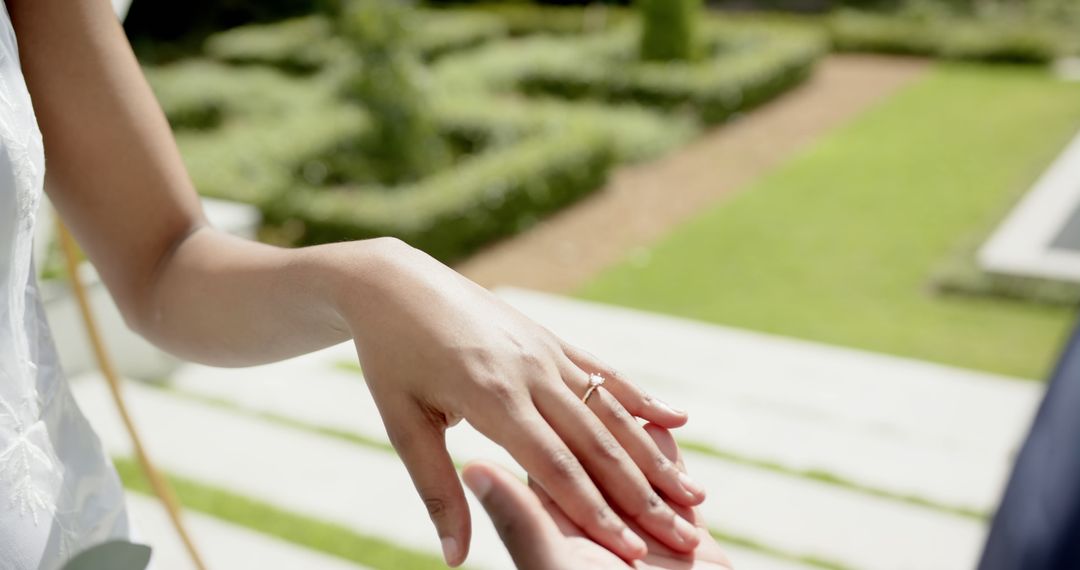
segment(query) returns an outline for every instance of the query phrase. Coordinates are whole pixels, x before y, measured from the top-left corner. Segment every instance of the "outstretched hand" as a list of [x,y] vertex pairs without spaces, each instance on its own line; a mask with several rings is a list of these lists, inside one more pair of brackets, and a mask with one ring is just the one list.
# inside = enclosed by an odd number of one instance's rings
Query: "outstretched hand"
[[[470,519],[464,493],[445,445],[444,430],[462,417],[483,434],[509,451],[566,517],[592,539],[626,559],[640,558],[646,551],[647,536],[676,551],[692,552],[699,541],[698,531],[669,505],[690,507],[704,500],[704,492],[669,461],[641,428],[635,416],[671,429],[684,424],[687,417],[654,399],[591,356],[567,344],[490,293],[425,254],[403,244],[379,271],[378,286],[346,303],[343,313],[353,332],[361,365],[390,439],[410,473],[439,533],[447,562],[455,566],[465,559],[470,538]],[[581,399],[593,374],[603,376],[605,382],[584,404]]]
[[[677,552],[654,540],[649,541],[647,555],[642,559],[629,562],[587,537],[560,509],[542,489],[530,482],[531,490],[504,469],[485,462],[474,462],[464,467],[463,476],[467,484],[484,506],[519,570],[731,570],[732,566],[720,547],[708,532],[696,510],[674,507],[695,524],[701,541],[691,553]],[[663,452],[685,472],[676,444],[667,430],[650,424],[645,429]]]

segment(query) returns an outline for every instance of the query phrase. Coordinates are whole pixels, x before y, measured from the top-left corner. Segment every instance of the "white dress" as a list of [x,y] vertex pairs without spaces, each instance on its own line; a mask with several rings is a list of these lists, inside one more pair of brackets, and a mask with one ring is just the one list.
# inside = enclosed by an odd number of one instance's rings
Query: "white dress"
[[20,67],[15,36],[5,4],[0,0],[0,570],[55,570],[74,554],[90,546],[114,538],[130,538],[121,484],[99,441],[75,403],[62,372],[40,302],[32,260],[32,236],[43,183],[44,161],[41,137]]

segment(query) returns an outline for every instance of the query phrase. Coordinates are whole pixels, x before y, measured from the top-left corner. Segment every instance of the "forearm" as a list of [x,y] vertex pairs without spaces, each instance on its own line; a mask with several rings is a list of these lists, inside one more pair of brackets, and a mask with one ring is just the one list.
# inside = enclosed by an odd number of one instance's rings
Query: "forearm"
[[381,293],[380,275],[384,278],[407,247],[393,240],[370,240],[289,250],[248,241],[205,227],[188,235],[163,259],[139,305],[129,308],[128,321],[144,336],[164,349],[190,360],[221,366],[244,366],[282,359],[316,350],[351,338],[351,330],[341,315],[341,299],[347,295],[353,313],[367,301],[374,302]]

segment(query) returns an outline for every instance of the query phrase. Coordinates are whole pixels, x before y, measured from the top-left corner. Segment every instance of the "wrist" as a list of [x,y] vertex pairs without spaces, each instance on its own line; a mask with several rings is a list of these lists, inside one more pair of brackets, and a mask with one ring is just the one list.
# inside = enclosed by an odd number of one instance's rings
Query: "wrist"
[[372,319],[373,314],[381,307],[387,306],[391,297],[401,285],[400,275],[408,260],[417,254],[417,250],[395,238],[375,238],[366,240],[329,244],[315,248],[319,250],[316,262],[321,269],[315,273],[320,276],[315,285],[321,289],[320,296],[325,300],[335,327],[354,337],[358,336],[364,323]]

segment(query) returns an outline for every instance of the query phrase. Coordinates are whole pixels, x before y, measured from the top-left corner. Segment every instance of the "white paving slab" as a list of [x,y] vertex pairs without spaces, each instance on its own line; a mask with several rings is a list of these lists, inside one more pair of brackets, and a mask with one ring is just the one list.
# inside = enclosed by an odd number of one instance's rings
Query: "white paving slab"
[[1007,478],[1013,456],[1022,441],[1044,390],[1044,384],[906,359],[751,332],[621,308],[512,289],[499,291],[503,298],[562,337],[598,355],[653,392],[689,410],[692,419],[682,434],[733,452],[797,468],[821,470],[895,493],[912,494],[948,504],[991,513]]
[[[404,469],[392,455],[244,417],[217,408],[187,401],[152,388],[130,383],[125,390],[135,417],[163,469],[278,505],[309,516],[346,525],[356,531],[429,552],[437,552],[438,547]],[[73,388],[80,405],[112,454],[130,454],[130,445],[116,416],[102,381],[90,374],[75,380]],[[474,543],[468,563],[471,568],[510,568],[510,562],[490,525],[470,495],[470,506],[474,514]],[[767,570],[795,570],[806,566],[739,548],[728,548],[732,559],[746,564],[740,567]],[[502,452],[487,442],[490,453],[479,453],[486,458],[498,458]],[[174,552],[178,545],[164,546]]]
[[[711,490],[703,512],[713,526],[787,551],[846,563],[857,568],[920,568],[928,552],[946,568],[972,567],[983,539],[982,525],[972,520],[854,492],[842,488],[688,453],[687,459],[693,474]],[[178,388],[238,403],[245,407],[381,439],[382,429],[376,412],[358,375],[334,367],[338,353],[332,351],[322,360],[319,354],[305,357],[306,374],[289,368],[279,373],[271,367],[239,374],[230,370],[187,367],[174,381]],[[465,425],[449,431],[449,446],[454,456],[461,461],[483,457],[510,461],[504,452]],[[882,549],[900,551],[888,557],[880,557]],[[296,377],[306,378],[301,385],[295,381]],[[320,364],[326,372],[318,374]]]
[[[239,415],[219,408],[198,404],[152,388],[131,384],[126,392],[151,445],[166,468],[209,483],[267,500],[289,509],[348,525],[363,533],[386,537],[404,545],[435,551],[436,545],[403,468],[393,455]],[[703,512],[713,527],[794,553],[813,555],[859,568],[880,569],[923,568],[927,554],[943,564],[941,568],[970,568],[982,539],[982,527],[976,521],[854,492],[841,488],[700,456],[689,457],[691,472],[711,489]],[[76,396],[113,453],[127,453],[127,443],[100,382],[76,382]],[[459,459],[500,456],[499,450],[464,427],[452,430],[451,448]],[[473,561],[481,567],[505,568],[504,555],[487,523],[479,526]],[[308,372],[308,381],[317,382],[317,371]],[[371,513],[394,513],[377,520]]]
[[[562,336],[599,355],[652,392],[690,410],[692,421],[679,435],[743,456],[773,462],[795,469],[822,471],[895,494],[916,496],[946,505],[991,513],[1011,466],[1011,460],[1042,394],[1042,384],[892,357],[714,326],[618,308],[507,289],[503,297]],[[354,361],[352,347],[346,344],[292,361],[240,371],[187,366],[174,377],[177,387],[325,425],[376,435],[382,434],[381,420],[361,383],[350,381],[353,374],[332,368],[333,363]],[[452,431],[452,437],[468,437]]]
[[[352,345],[345,343],[329,349],[277,364],[241,369],[224,369],[190,365],[180,370],[172,380],[171,386],[182,391],[224,401],[251,411],[266,412],[311,424],[329,427],[385,441],[381,419],[358,372],[340,369],[340,364],[355,359]],[[454,455],[460,461],[476,458],[493,460],[514,470],[523,476],[523,472],[506,452],[464,424],[448,432],[448,444]],[[726,551],[738,568],[761,570],[804,570],[811,567],[800,563],[783,560],[742,548],[728,546]]]
[[753,551],[738,547],[725,546],[725,551],[735,570],[811,570],[816,567],[796,562],[782,560]]
[[[822,470],[889,491],[916,495],[952,505],[991,510],[1007,471],[1010,457],[1023,435],[1043,389],[1040,384],[897,358],[775,337],[511,289],[501,296],[563,337],[603,357],[650,390],[690,410],[693,420],[679,435],[740,454],[797,468]],[[144,387],[128,389],[156,450],[168,450],[161,461],[173,471],[415,548],[437,553],[437,543],[401,464],[390,454],[284,427]],[[984,527],[976,520],[701,455],[689,454],[691,472],[711,490],[703,512],[714,527],[791,553],[816,556],[858,568],[972,568],[983,538]],[[336,365],[355,360],[351,345],[345,344],[275,365],[243,369],[183,368],[174,380],[174,387],[252,409],[385,440],[382,423],[359,375]],[[77,396],[114,453],[128,450],[101,385],[84,381],[76,383]],[[486,457],[511,465],[507,454],[465,425],[449,432],[449,446],[458,460]],[[472,562],[476,567],[505,568],[508,561],[487,522],[479,524]],[[797,568],[801,565],[734,548],[732,557],[746,568]],[[378,522],[369,513],[395,513]]]
[[[214,569],[232,569],[255,568],[262,570],[365,570],[365,567],[285,542],[272,537],[195,512],[187,511],[184,516],[187,527],[208,567]],[[153,549],[150,570],[194,570],[193,566],[161,505],[153,498],[136,494],[129,494],[127,500],[129,515],[137,533],[137,542],[151,545]]]

